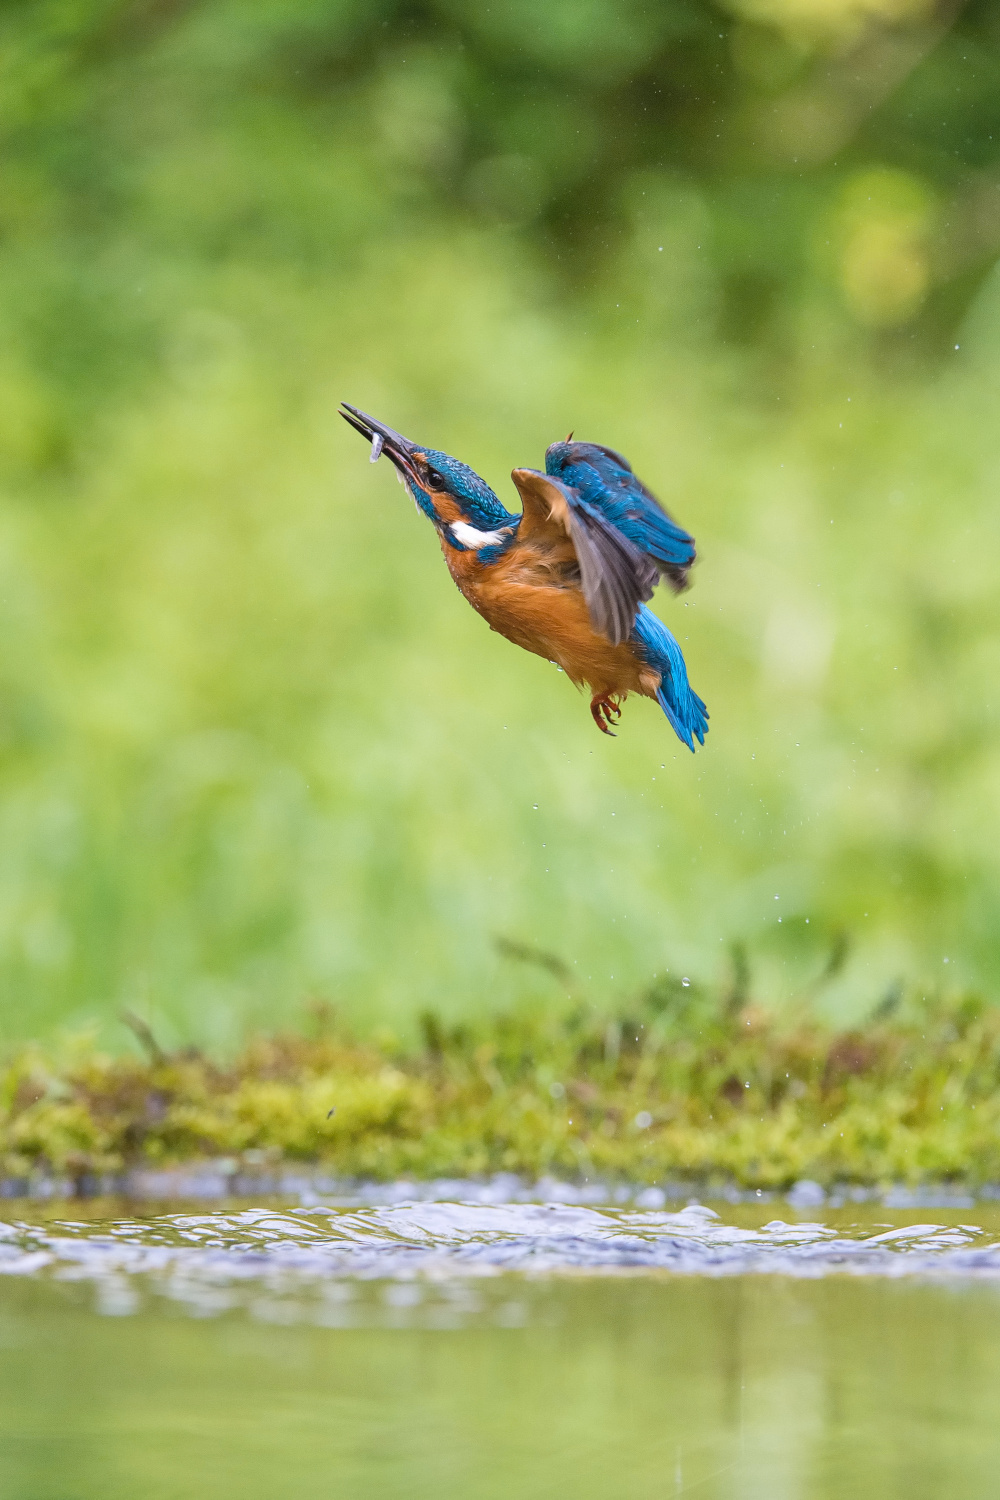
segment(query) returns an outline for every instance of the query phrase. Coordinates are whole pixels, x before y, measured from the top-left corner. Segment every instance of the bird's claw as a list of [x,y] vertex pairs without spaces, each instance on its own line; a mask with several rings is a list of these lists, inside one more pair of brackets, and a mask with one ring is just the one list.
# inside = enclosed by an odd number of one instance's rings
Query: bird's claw
[[591,704],[591,713],[598,728],[605,734],[616,738],[614,731],[611,727],[612,723],[616,724],[621,715],[621,708],[615,699],[609,695],[602,695],[593,697]]

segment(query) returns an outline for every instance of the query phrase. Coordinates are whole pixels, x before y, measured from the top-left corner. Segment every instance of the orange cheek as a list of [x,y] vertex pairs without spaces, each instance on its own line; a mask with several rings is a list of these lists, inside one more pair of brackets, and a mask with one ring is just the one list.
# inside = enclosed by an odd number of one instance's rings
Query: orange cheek
[[464,518],[462,510],[452,496],[446,492],[428,491],[434,506],[438,519],[445,524]]

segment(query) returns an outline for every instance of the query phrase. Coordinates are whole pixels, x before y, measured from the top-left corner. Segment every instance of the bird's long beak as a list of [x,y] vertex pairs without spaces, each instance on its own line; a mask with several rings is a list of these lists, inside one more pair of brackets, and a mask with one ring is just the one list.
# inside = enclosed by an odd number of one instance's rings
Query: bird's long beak
[[414,483],[420,484],[409,455],[423,451],[419,445],[407,439],[393,429],[347,403],[342,401],[340,414],[353,428],[372,444],[372,459],[373,463],[383,451],[404,478]]

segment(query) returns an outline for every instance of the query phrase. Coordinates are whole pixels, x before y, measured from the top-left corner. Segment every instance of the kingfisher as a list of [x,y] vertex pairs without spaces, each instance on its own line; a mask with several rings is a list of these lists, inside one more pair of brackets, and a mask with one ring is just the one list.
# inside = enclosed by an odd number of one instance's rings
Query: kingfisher
[[689,685],[684,657],[675,637],[646,605],[661,578],[677,593],[684,589],[696,554],[693,538],[674,522],[622,455],[603,445],[566,439],[548,446],[544,471],[515,467],[511,476],[522,502],[521,514],[509,512],[489,485],[464,462],[408,438],[345,401],[339,414],[370,443],[372,463],[385,453],[414,502],[436,529],[447,567],[462,594],[497,634],[559,666],[578,687],[589,686],[593,720],[603,733],[613,735],[628,693],[644,695],[659,705],[680,740],[691,750],[704,742],[709,720],[705,704]]

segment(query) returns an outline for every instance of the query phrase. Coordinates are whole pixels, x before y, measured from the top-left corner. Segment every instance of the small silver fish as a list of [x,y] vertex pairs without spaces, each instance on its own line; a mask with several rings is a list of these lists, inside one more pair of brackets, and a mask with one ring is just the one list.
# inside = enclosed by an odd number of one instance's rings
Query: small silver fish
[[374,464],[379,460],[384,444],[384,439],[382,434],[375,432],[372,437],[371,446],[370,462]]

